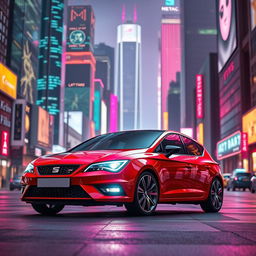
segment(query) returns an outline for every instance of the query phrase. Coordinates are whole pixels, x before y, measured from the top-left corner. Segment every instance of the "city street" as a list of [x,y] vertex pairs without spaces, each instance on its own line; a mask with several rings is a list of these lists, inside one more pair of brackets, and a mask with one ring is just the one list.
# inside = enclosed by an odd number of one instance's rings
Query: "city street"
[[156,215],[149,217],[129,217],[124,209],[110,206],[102,207],[67,207],[58,215],[54,217],[46,217],[36,214],[32,208],[19,200],[19,192],[1,191],[0,192],[0,256],[11,255],[134,255],[222,255],[256,255],[256,194],[241,191],[225,193],[224,206],[219,214],[205,214],[197,205],[162,205],[158,206]]

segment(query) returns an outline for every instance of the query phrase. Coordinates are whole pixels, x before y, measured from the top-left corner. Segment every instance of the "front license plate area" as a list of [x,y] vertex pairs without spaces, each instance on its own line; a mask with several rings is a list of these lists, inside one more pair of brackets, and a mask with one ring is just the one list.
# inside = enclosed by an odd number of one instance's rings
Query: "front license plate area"
[[43,188],[48,187],[70,187],[70,178],[38,178],[37,183],[37,187],[42,187],[40,188],[45,187]]

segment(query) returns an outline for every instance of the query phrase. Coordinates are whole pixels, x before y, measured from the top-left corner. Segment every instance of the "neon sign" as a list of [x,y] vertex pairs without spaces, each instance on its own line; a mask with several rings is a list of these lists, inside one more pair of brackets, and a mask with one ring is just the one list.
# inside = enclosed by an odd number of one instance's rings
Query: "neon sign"
[[220,160],[240,153],[241,151],[241,133],[242,132],[238,131],[225,138],[217,143],[217,159]]
[[9,132],[5,131],[2,131],[1,142],[1,154],[5,156],[8,156],[9,154]]
[[203,75],[198,75],[200,74],[196,75],[196,114],[198,119],[202,119],[204,116],[203,99]]

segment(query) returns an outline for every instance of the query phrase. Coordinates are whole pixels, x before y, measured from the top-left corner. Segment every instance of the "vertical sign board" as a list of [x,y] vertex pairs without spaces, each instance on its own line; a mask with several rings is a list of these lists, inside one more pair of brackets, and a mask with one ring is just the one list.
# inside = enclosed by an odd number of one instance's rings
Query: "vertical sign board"
[[241,142],[241,146],[242,158],[245,159],[248,157],[248,133],[244,132],[242,132]]
[[196,77],[196,113],[197,119],[202,119],[204,116],[204,109],[203,104],[204,106],[203,99],[203,75],[199,74],[197,74]]
[[115,132],[117,131],[117,127],[118,119],[117,121],[118,113],[118,100],[116,95],[112,94],[110,94],[110,131],[108,132]]
[[93,51],[94,43],[94,32],[95,20],[93,11],[91,6],[69,6],[68,9],[67,35],[67,39],[66,52],[82,52]]
[[22,146],[24,145],[25,129],[25,112],[26,100],[24,99],[18,99],[14,102],[13,109],[12,123],[13,125],[12,134],[12,138],[11,142],[12,146]]

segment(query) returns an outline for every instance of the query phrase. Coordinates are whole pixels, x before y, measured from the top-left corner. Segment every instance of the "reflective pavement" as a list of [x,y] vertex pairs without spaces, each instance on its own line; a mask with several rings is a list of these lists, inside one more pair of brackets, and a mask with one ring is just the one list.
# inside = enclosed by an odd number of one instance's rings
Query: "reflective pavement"
[[256,255],[256,194],[241,191],[233,192],[225,192],[225,199],[223,208],[219,214],[204,214],[198,205],[159,205],[155,216],[145,217],[129,217],[123,207],[108,206],[102,207],[90,207],[68,206],[58,215],[53,217],[46,217],[36,214],[29,205],[19,201],[19,192],[0,191],[0,256],[11,255],[90,255],[127,255],[131,256],[144,255],[198,255],[205,255],[209,256],[224,255],[230,256],[235,255]]

